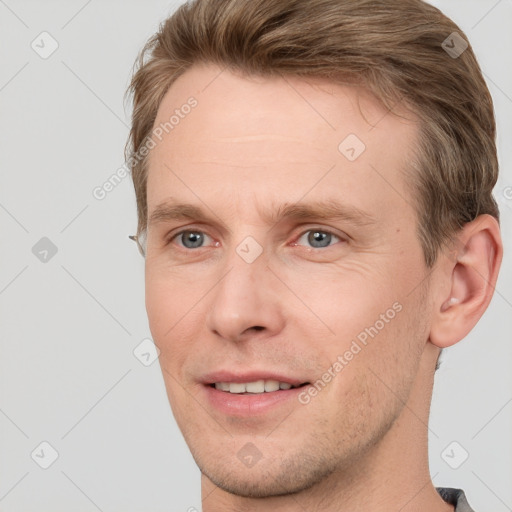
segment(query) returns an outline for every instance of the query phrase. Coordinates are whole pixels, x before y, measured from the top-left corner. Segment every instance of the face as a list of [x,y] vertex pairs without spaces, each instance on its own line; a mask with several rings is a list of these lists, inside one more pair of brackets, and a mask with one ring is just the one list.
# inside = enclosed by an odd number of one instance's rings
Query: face
[[413,384],[428,334],[421,284],[427,273],[416,231],[416,217],[410,192],[403,177],[417,139],[418,128],[414,119],[391,115],[364,91],[318,79],[245,77],[205,65],[191,68],[174,83],[161,104],[154,128],[176,117],[151,150],[147,185],[148,221],[146,268],[146,303],[153,339],[161,351],[160,362],[173,413],[201,471],[217,486],[241,496],[273,496],[307,489],[328,476],[352,468],[381,441],[400,414]]

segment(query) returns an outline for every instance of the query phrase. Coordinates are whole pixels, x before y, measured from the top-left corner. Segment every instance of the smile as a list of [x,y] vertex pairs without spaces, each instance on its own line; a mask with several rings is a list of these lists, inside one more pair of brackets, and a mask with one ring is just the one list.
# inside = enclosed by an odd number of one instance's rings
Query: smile
[[269,379],[262,379],[250,382],[217,382],[211,385],[218,390],[235,394],[259,394],[273,392],[281,390],[288,390],[292,388],[300,387],[300,385],[293,385],[289,382],[285,382]]

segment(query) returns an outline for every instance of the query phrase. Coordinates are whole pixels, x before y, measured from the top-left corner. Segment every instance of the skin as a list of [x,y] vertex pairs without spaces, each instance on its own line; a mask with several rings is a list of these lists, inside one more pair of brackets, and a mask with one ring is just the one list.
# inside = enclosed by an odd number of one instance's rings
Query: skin
[[[466,226],[456,237],[458,253],[440,254],[434,269],[426,268],[417,235],[413,196],[402,174],[411,158],[418,136],[418,122],[410,112],[389,113],[363,89],[336,85],[322,79],[246,77],[211,65],[194,65],[173,84],[160,105],[155,125],[165,121],[193,95],[199,104],[150,151],[147,194],[149,218],[164,204],[187,203],[203,208],[208,218],[173,219],[162,215],[148,225],[146,264],[146,305],[153,338],[161,351],[160,362],[173,414],[202,473],[203,511],[395,511],[454,510],[438,496],[428,470],[427,427],[435,364],[440,348],[455,344],[471,330],[489,304],[501,259],[501,244],[497,222],[486,214]],[[311,383],[322,377],[359,335],[397,302],[402,308],[307,404],[287,399],[264,414],[241,417],[222,413],[207,400],[204,374],[223,369],[240,373],[250,370],[272,371]],[[303,205],[332,199],[365,213],[365,219],[266,218],[286,203]],[[350,162],[337,147],[350,134],[355,134],[367,147],[358,158]],[[235,250],[250,235],[264,249],[261,255],[249,264]],[[251,468],[242,463],[237,454],[250,442],[262,456]],[[204,234],[201,248],[187,248],[179,232],[187,229]],[[309,235],[325,229],[335,235],[322,247]]]

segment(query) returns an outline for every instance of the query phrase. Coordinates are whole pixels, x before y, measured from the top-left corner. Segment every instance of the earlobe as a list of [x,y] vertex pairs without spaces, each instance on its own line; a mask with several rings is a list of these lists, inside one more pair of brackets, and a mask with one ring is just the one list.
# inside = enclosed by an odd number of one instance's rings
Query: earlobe
[[461,248],[453,259],[441,254],[439,264],[444,268],[448,267],[447,277],[450,281],[448,286],[443,282],[444,297],[440,292],[435,305],[429,341],[439,348],[445,348],[454,344],[461,340],[472,330],[487,308],[493,295],[502,258],[502,243],[497,220],[489,215],[481,215],[462,229],[457,235],[457,244]]

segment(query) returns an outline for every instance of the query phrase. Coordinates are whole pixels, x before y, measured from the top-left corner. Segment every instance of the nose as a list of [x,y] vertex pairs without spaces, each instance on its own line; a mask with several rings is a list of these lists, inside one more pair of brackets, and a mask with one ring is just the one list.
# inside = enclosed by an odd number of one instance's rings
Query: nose
[[278,281],[268,269],[266,259],[262,256],[252,263],[248,263],[234,253],[227,264],[227,271],[212,291],[210,300],[211,304],[206,317],[206,325],[209,330],[227,341],[238,342],[257,336],[263,338],[269,337],[278,333],[283,329],[285,322],[284,313],[279,295]]

